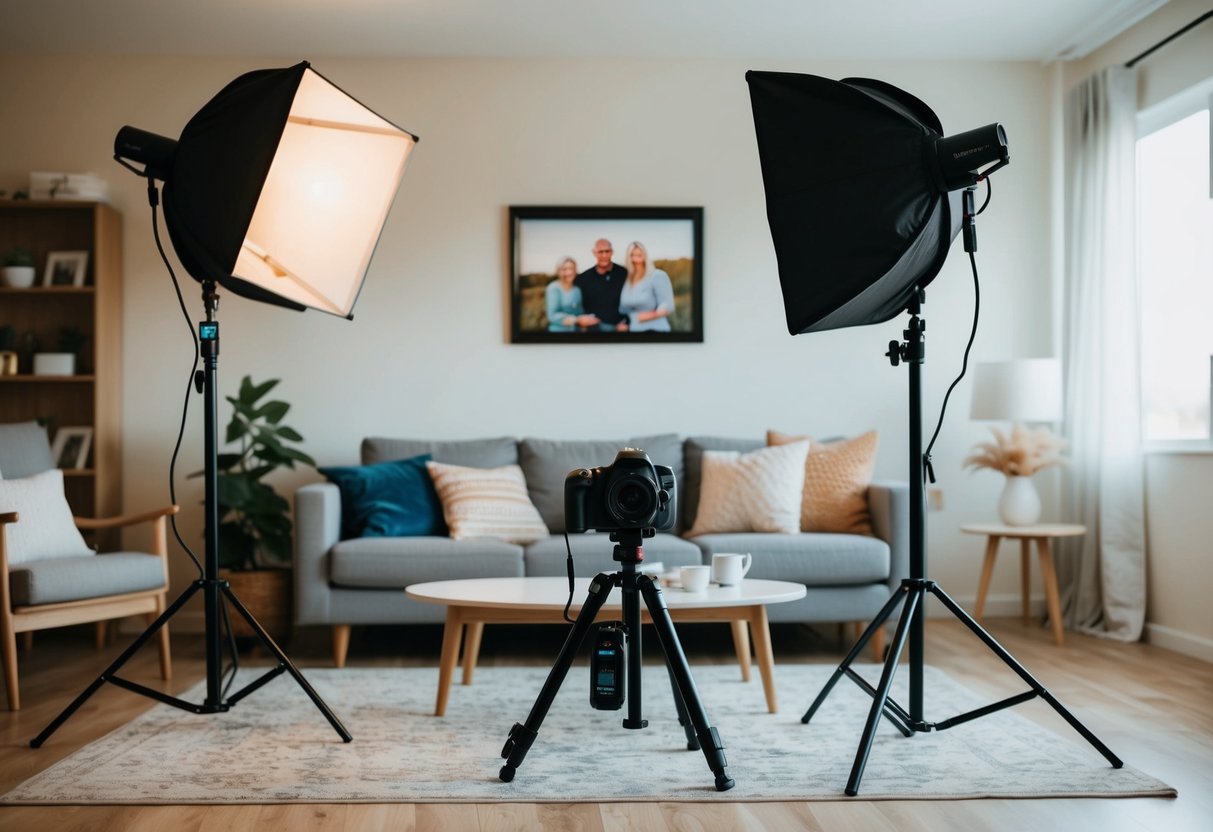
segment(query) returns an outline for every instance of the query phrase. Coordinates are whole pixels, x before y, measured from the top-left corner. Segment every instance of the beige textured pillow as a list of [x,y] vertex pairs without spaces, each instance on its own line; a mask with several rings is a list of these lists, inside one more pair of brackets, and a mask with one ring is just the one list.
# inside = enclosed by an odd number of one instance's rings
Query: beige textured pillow
[[18,512],[18,522],[5,525],[8,563],[12,565],[45,559],[94,555],[75,525],[71,511],[65,497],[63,472],[56,468],[27,477],[0,481],[0,513]]
[[687,532],[688,537],[712,533],[771,532],[793,534],[800,530],[800,508],[804,483],[805,459],[810,444],[807,440],[775,447],[764,448],[745,454],[733,451],[704,451],[700,497],[693,529]]
[[489,469],[472,468],[428,461],[426,465],[442,504],[445,519],[452,539],[496,538],[506,542],[525,545],[547,537],[549,532],[527,492],[525,478],[520,465],[511,465]]
[[[867,495],[873,472],[878,445],[878,432],[870,431],[857,437],[828,444],[812,442],[805,464],[805,477],[800,522],[802,530],[808,532],[826,532],[873,535]],[[768,430],[767,445],[776,446],[808,439]]]

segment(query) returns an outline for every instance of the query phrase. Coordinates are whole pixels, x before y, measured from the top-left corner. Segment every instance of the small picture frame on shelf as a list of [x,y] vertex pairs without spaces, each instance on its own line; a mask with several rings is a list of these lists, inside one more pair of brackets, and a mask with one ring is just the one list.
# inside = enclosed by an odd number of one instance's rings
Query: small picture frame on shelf
[[52,447],[52,454],[57,468],[67,470],[77,470],[86,468],[93,435],[93,428],[86,426],[61,427],[57,432]]
[[85,251],[60,251],[49,253],[46,267],[43,278],[42,285],[48,287],[64,287],[68,286],[81,287],[85,285],[89,253]]

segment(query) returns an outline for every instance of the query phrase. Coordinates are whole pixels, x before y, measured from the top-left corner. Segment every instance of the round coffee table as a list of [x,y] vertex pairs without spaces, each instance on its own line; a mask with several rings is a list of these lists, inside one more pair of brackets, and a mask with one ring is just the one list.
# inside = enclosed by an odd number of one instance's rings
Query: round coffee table
[[[443,716],[466,625],[467,633],[463,651],[463,685],[471,684],[485,623],[565,623],[562,614],[569,595],[567,578],[535,577],[455,580],[414,584],[404,591],[416,601],[446,605],[447,614],[443,638],[435,715]],[[730,622],[744,681],[749,681],[751,635],[770,713],[778,711],[773,674],[773,658],[765,605],[797,600],[807,595],[804,584],[770,580],[746,579],[738,587],[711,586],[702,593],[685,592],[675,586],[663,586],[662,593],[673,621]],[[619,618],[621,614],[621,593],[613,590],[598,618]],[[588,593],[591,578],[577,578],[570,615],[579,610]],[[642,606],[643,620],[648,621],[647,609]]]

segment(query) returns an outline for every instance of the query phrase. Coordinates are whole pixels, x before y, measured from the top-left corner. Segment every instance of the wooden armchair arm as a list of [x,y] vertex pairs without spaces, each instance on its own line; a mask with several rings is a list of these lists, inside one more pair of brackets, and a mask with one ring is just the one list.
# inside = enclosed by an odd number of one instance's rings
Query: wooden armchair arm
[[18,512],[8,512],[6,513],[0,513],[0,524],[14,523],[17,522],[18,516]]
[[93,518],[73,517],[74,521],[78,528],[85,530],[94,530],[118,528],[145,522],[149,522],[178,513],[180,509],[178,505],[172,505],[144,513],[106,518]]

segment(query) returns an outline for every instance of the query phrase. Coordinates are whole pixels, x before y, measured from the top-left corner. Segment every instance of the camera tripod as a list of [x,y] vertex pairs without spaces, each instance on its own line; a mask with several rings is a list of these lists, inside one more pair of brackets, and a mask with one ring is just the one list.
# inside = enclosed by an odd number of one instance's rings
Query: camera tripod
[[659,586],[651,576],[636,572],[636,565],[643,560],[642,538],[653,534],[652,530],[630,529],[610,533],[610,539],[616,543],[613,558],[621,563],[621,570],[614,573],[600,573],[592,581],[587,598],[525,722],[513,724],[501,755],[506,761],[498,773],[501,781],[510,782],[538,735],[539,729],[584,640],[614,586],[622,590],[623,623],[631,644],[627,655],[626,694],[628,713],[622,724],[625,729],[643,729],[649,724],[642,716],[641,664],[642,654],[639,595],[643,595],[665,657],[679,720],[686,734],[688,750],[702,750],[709,767],[715,775],[715,788],[719,791],[730,790],[736,783],[727,774],[724,747],[717,729],[710,725],[696,688],[684,653]]

